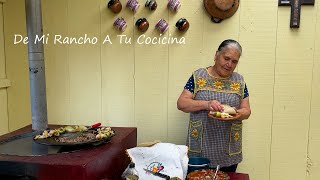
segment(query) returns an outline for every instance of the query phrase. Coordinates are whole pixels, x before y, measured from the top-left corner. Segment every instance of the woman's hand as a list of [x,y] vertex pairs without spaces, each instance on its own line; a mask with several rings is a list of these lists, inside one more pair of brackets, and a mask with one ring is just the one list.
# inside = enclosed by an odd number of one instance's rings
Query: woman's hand
[[241,115],[239,119],[237,120],[244,120],[249,118],[251,114],[251,110],[249,101],[249,97],[245,97],[247,98],[242,99],[240,104],[240,108],[238,110],[237,108],[237,113],[239,113]]
[[177,102],[177,108],[182,111],[184,112],[188,112],[207,111],[222,111],[223,109],[220,102],[218,101],[212,100],[214,101],[200,100],[194,100],[193,98],[193,94],[189,91],[185,89],[184,89],[179,98]]
[[222,105],[219,101],[215,100],[211,100],[213,101],[208,101],[208,109],[209,111],[213,111],[222,112],[224,110]]

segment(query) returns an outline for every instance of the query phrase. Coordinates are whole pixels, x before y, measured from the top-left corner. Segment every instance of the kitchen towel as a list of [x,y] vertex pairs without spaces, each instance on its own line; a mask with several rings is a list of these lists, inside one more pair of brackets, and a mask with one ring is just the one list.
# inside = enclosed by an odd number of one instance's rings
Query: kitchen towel
[[187,146],[183,145],[177,145],[169,143],[158,143],[150,147],[138,147],[127,149],[127,152],[131,160],[131,161],[135,163],[135,167],[139,174],[139,179],[144,180],[159,180],[163,178],[158,177],[150,173],[143,170],[146,169],[168,175],[172,178],[173,177],[177,177],[184,180],[187,174],[188,162],[188,158],[187,154],[188,150]]

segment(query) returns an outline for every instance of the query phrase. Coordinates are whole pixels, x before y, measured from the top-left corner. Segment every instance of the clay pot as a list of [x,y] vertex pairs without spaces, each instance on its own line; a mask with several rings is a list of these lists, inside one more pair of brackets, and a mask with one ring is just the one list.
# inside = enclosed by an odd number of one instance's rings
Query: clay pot
[[157,4],[156,0],[147,0],[146,4],[144,4],[146,5],[144,6],[150,8],[148,9],[152,11],[156,10],[157,6]]
[[110,0],[108,4],[108,8],[114,13],[119,13],[122,9],[122,5],[120,1],[118,0]]
[[219,23],[224,19],[228,18],[234,15],[237,10],[239,6],[239,0],[204,0],[204,6],[206,10],[211,16],[211,20],[215,23]]
[[135,24],[137,27],[139,31],[143,32],[147,31],[147,30],[149,27],[149,22],[144,18],[139,18],[136,22]]
[[188,21],[184,18],[180,18],[176,23],[176,27],[177,27],[179,31],[187,31],[189,27],[190,26]]

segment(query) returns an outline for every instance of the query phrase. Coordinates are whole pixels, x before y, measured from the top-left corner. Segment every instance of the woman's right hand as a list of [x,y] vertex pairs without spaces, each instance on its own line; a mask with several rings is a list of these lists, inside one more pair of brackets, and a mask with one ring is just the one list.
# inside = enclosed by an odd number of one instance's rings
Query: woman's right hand
[[212,101],[208,101],[208,110],[211,111],[215,111],[219,112],[217,111],[222,112],[224,110],[222,105],[219,101],[215,100],[210,100]]

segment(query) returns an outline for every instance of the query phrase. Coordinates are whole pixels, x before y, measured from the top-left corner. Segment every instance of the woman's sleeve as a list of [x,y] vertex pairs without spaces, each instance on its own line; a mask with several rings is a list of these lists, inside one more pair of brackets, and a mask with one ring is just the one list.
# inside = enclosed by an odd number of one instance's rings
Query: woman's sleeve
[[194,91],[194,79],[192,74],[191,76],[184,87],[184,89],[185,89],[189,90],[193,95]]
[[243,99],[250,96],[249,95],[248,89],[246,83],[245,86],[244,91],[244,95]]

